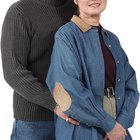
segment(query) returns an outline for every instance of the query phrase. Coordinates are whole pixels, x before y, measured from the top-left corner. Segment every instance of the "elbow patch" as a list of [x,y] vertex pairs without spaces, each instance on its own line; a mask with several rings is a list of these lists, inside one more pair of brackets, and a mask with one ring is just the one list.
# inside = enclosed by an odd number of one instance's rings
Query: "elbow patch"
[[60,107],[63,112],[67,111],[70,107],[72,103],[72,100],[69,94],[63,87],[61,84],[62,83],[57,82],[55,85],[53,92],[53,95],[54,99],[56,102]]

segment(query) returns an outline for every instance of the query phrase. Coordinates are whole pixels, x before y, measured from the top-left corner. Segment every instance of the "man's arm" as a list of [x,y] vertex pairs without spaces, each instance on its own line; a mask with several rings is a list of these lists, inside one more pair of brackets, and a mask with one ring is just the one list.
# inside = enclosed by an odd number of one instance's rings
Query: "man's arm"
[[15,5],[9,8],[3,24],[2,32],[1,45],[2,60],[4,77],[8,84],[21,96],[31,102],[39,105],[53,111],[56,105],[55,101],[54,100],[50,94],[48,89],[47,86],[46,86],[39,82],[38,78],[33,76],[33,73],[27,69],[28,65],[27,58],[28,60],[28,55],[30,52],[30,41],[29,34],[26,27],[26,24],[19,9],[17,9]]

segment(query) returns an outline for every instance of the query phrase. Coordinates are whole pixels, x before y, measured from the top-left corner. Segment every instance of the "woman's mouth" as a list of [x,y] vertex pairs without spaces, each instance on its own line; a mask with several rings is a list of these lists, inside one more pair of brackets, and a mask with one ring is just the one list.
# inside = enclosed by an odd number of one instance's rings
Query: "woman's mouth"
[[100,5],[100,3],[92,3],[87,6],[95,7],[99,7]]

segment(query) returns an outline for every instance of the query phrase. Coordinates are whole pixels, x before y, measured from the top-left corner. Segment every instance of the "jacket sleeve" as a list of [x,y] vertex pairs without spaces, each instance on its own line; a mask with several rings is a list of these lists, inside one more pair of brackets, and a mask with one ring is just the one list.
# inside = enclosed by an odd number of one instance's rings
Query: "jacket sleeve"
[[11,6],[6,15],[3,25],[2,29],[1,46],[2,60],[4,77],[7,82],[14,90],[14,91],[27,100],[31,102],[52,110],[53,110],[56,105],[55,101],[49,93],[49,89],[39,81],[37,77],[34,76],[32,72],[28,69],[28,56],[30,52],[30,45],[31,39],[29,35],[25,21],[21,13],[18,8],[15,7],[17,3],[12,6]]
[[122,51],[123,53],[124,58],[125,74],[125,94],[123,106],[122,105],[121,110],[116,120],[118,122],[126,129],[127,129],[133,125],[135,116],[135,112],[139,99],[139,93],[137,89],[137,85],[136,74],[134,70],[130,64],[127,56],[123,49],[122,48],[119,40],[115,35],[116,42]]
[[106,132],[110,131],[114,126],[116,122],[114,119],[105,112],[100,104],[98,104],[94,98],[93,94],[90,90],[86,88],[82,81],[82,75],[81,64],[80,59],[77,54],[72,47],[76,44],[71,44],[71,43],[68,38],[64,35],[61,34],[60,35],[58,31],[55,37],[55,42],[51,59],[51,63],[47,77],[46,82],[57,103],[59,104],[62,109],[63,112],[68,115],[82,123],[83,123],[89,126],[99,127],[103,129]]
[[135,112],[139,99],[139,93],[137,89],[136,75],[134,70],[131,66],[128,61],[128,58],[125,65],[125,96],[123,106],[120,112],[118,117],[117,118],[117,122],[118,122],[126,129],[127,129],[133,125],[135,116]]

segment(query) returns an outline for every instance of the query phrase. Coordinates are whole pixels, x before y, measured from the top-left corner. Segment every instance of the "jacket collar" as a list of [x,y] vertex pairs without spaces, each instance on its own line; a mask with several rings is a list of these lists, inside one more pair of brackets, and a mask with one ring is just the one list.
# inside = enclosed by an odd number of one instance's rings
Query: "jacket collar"
[[[87,23],[84,22],[81,18],[76,15],[73,15],[72,19],[70,20],[77,25],[81,30],[82,32],[86,32],[92,28],[92,26],[87,24]],[[102,31],[105,32],[105,33],[108,37],[108,32],[102,27]]]
[[73,22],[83,31],[81,32],[86,32],[92,28],[92,26],[91,26],[86,23],[79,17],[75,15],[74,14],[71,20]]

